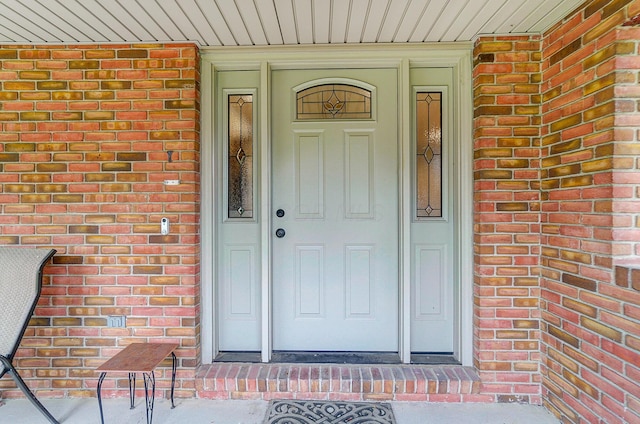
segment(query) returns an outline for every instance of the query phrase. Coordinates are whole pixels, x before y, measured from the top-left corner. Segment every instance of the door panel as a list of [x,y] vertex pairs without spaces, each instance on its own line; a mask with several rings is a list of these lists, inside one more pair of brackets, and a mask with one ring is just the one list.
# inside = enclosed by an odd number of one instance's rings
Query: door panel
[[256,309],[257,287],[255,275],[252,271],[255,267],[255,250],[253,246],[231,245],[224,246],[225,252],[223,266],[224,277],[222,293],[229,293],[226,297],[227,303],[225,310],[227,319],[253,320],[257,319]]
[[[273,345],[275,350],[340,351],[398,351],[398,270],[397,73],[395,69],[375,69],[371,70],[279,70],[272,73],[273,100],[272,183],[274,235],[277,228],[285,229],[285,237],[273,239]],[[373,120],[346,120],[294,121],[294,88],[304,83],[328,77],[360,80],[375,87],[374,94],[378,99]],[[284,216],[276,217],[276,209],[284,209]]]
[[[442,283],[447,280],[447,245],[424,245],[422,246],[416,246],[416,255],[415,259],[416,275],[415,279],[416,281],[414,297],[413,320],[440,320],[444,319],[449,308],[446,304],[445,295],[446,291]],[[419,337],[418,333],[415,337]]]
[[[217,79],[216,92],[218,111],[216,115],[218,132],[217,157],[220,158],[216,168],[218,172],[215,176],[217,184],[216,213],[218,245],[216,259],[217,279],[216,302],[218,351],[259,351],[261,346],[261,329],[260,250],[260,222],[257,217],[257,211],[250,219],[228,216],[228,191],[229,179],[226,171],[230,165],[227,159],[235,156],[228,145],[229,133],[229,96],[252,94],[254,106],[258,104],[256,92],[259,86],[260,76],[258,71],[220,71],[215,74]],[[258,170],[258,166],[248,166],[254,174]],[[252,159],[245,158],[245,163],[254,165]],[[245,146],[244,150],[248,152],[255,146]],[[258,205],[260,200],[256,194],[254,203]],[[255,140],[252,144],[258,147],[259,143]]]
[[302,132],[294,131],[294,154],[296,178],[294,178],[295,185],[296,205],[296,218],[323,218],[324,208],[324,154],[323,131],[319,130],[318,131]]
[[347,218],[372,218],[373,208],[372,202],[375,195],[375,189],[373,177],[374,173],[373,165],[374,161],[374,146],[373,133],[346,133],[346,139],[344,156],[345,158],[345,186],[344,184],[346,215]]
[[348,318],[374,318],[375,303],[372,297],[375,291],[375,287],[372,287],[373,277],[373,272],[374,246],[346,246],[345,268],[346,300],[346,305],[345,316]]
[[296,309],[296,318],[312,317],[321,318],[324,314],[324,295],[323,291],[324,287],[324,246],[296,246],[295,268],[296,297],[295,301]]
[[[412,87],[412,117],[414,133],[413,145],[416,149],[417,128],[433,128],[423,122],[421,126],[416,124],[416,91],[442,93],[440,140],[442,157],[440,186],[442,195],[441,204],[442,212],[440,217],[416,217],[416,211],[411,225],[412,257],[411,306],[411,351],[418,353],[438,352],[449,353],[454,351],[454,329],[456,312],[455,299],[457,277],[454,273],[455,255],[457,250],[455,244],[455,235],[457,222],[454,213],[455,188],[457,184],[453,161],[455,144],[452,126],[453,113],[449,99],[453,92],[453,77],[451,68],[416,68],[411,70],[410,78]],[[424,174],[417,172],[414,165],[413,193],[416,192],[416,178],[425,178]]]

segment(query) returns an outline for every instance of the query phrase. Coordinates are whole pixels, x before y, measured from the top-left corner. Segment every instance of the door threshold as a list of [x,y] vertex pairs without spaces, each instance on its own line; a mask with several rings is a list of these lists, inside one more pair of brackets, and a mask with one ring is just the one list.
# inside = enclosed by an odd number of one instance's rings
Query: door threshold
[[[387,364],[389,365],[401,363],[399,354],[392,352],[325,352],[275,351],[272,355],[271,363],[312,364],[347,364],[366,365]],[[416,353],[411,355],[411,363],[423,365],[460,365],[460,362],[450,353]],[[245,352],[234,351],[230,352],[220,352],[213,361],[218,362],[261,363],[261,356],[260,352]]]
[[[400,364],[400,358],[397,353],[379,352],[335,352],[293,351],[274,351],[272,355],[271,363],[314,364]],[[220,352],[213,361],[216,362],[242,362],[257,363],[261,362],[261,356],[259,352]]]
[[461,362],[450,352],[445,352],[441,353],[411,353],[411,364],[430,365],[461,365]]
[[229,351],[227,352],[219,352],[217,356],[215,357],[213,362],[223,362],[254,363],[261,363],[261,356],[260,352],[250,351]]
[[278,351],[274,351],[272,355],[272,363],[317,363],[340,364],[398,364],[401,362],[398,353],[390,352],[323,352]]

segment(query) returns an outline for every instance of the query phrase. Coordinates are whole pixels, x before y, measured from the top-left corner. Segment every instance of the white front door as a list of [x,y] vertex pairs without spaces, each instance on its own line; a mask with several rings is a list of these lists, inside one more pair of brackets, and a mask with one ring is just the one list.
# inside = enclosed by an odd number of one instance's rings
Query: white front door
[[[398,307],[398,184],[397,69],[335,70],[277,70],[272,72],[272,180],[273,350],[338,351],[398,351],[399,312]],[[340,119],[297,119],[295,91],[315,85],[335,84],[370,87],[372,118]],[[328,92],[325,106],[330,109],[348,108],[350,99],[340,99]]]

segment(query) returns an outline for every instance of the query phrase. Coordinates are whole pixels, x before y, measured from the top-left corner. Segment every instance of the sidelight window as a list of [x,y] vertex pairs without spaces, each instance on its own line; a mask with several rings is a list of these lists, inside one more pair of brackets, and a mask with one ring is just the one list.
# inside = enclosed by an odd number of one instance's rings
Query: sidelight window
[[253,162],[254,140],[254,127],[253,94],[232,94],[227,96],[228,109],[227,172],[228,218],[253,218],[253,181],[254,177]]
[[442,136],[442,92],[416,92],[415,118],[416,126],[416,158],[415,162],[416,178],[415,190],[416,200],[416,218],[421,219],[427,219],[433,217],[439,218],[443,216],[443,159]]

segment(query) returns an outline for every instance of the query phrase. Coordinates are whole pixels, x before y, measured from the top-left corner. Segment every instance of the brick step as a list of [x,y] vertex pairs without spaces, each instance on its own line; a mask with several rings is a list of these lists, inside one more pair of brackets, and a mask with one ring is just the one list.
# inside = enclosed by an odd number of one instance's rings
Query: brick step
[[288,364],[240,363],[215,363],[199,367],[196,377],[196,389],[198,398],[219,399],[312,399],[423,401],[446,402],[493,402],[494,396],[480,394],[481,382],[474,368],[459,366],[410,365],[354,365],[332,364]]

